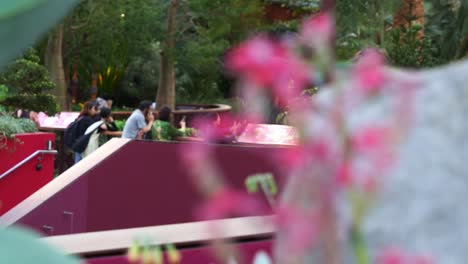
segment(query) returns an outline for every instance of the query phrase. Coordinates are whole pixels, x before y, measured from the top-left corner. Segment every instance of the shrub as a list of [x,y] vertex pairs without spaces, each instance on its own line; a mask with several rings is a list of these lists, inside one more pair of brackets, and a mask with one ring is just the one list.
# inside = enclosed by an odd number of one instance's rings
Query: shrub
[[9,92],[11,93],[4,98],[3,104],[13,108],[25,108],[36,111],[43,111],[49,114],[56,114],[58,107],[54,96],[41,94],[45,91],[52,89],[55,85],[49,78],[47,70],[43,65],[39,64],[40,60],[36,53],[33,49],[29,49],[25,54],[23,58],[19,58],[5,69],[5,71],[0,74],[0,85],[3,85],[9,88]]
[[0,117],[0,137],[12,138],[15,134],[28,133],[37,131],[37,127],[36,127],[35,123],[28,119],[18,119],[11,116],[5,115],[1,116]]

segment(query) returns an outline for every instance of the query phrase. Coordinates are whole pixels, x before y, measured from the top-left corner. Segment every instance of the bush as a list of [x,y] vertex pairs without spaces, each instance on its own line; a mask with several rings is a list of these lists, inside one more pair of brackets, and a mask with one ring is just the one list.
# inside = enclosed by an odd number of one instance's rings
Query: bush
[[53,115],[58,112],[58,104],[57,104],[54,96],[47,94],[19,94],[13,95],[7,97],[3,102],[4,105],[15,108],[26,109],[37,111],[44,111],[49,115]]
[[[153,43],[141,51],[141,55],[134,57],[128,65],[122,78],[120,94],[120,98],[117,98],[119,105],[134,105],[142,100],[155,97],[159,79],[160,57],[159,55],[160,49],[158,41]],[[130,100],[125,101],[123,97],[128,97]]]
[[[39,64],[40,60],[33,49],[29,49],[25,54],[23,58],[19,58],[5,69],[5,71],[0,74],[0,86],[4,86],[8,87],[10,93],[3,97],[3,105],[15,108],[23,108],[36,111],[43,111],[49,114],[54,114],[57,112],[58,108],[55,97],[51,95],[41,94],[45,91],[52,89],[55,85],[49,78],[48,73],[45,67]],[[0,94],[2,93],[0,88]]]
[[18,119],[11,116],[5,115],[1,116],[0,117],[0,137],[12,138],[15,134],[28,133],[37,131],[37,127],[36,127],[35,123],[28,119]]
[[418,38],[418,33],[421,29],[421,25],[414,25],[408,29],[402,28],[395,29],[390,32],[390,39],[385,47],[391,64],[395,66],[414,68],[431,67],[440,64],[440,61],[438,53],[439,50],[430,38],[426,36]]

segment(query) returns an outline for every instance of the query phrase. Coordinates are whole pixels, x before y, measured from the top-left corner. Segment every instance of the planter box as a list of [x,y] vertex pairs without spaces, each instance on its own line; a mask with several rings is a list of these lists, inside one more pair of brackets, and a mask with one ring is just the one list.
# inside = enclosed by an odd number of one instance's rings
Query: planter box
[[[10,173],[0,178],[0,199],[1,203],[0,210],[0,215],[2,215],[53,179],[54,169],[54,155],[48,154],[39,154]],[[8,139],[4,148],[0,149],[0,176],[38,150],[47,150],[49,144],[55,143],[55,134],[51,133],[28,133],[14,136],[16,140]]]

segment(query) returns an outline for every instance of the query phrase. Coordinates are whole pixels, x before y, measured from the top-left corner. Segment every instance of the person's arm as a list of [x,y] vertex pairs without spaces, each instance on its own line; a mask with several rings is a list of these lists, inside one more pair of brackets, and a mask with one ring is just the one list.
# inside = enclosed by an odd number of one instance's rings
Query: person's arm
[[120,137],[122,135],[122,131],[115,131],[105,130],[107,131],[103,131],[102,134],[104,135],[113,136]]
[[150,112],[147,117],[148,121],[148,123],[146,123],[144,119],[140,120],[139,121],[139,127],[142,127],[138,133],[137,138],[137,139],[141,139],[143,135],[152,129],[152,127],[154,120],[154,115]]

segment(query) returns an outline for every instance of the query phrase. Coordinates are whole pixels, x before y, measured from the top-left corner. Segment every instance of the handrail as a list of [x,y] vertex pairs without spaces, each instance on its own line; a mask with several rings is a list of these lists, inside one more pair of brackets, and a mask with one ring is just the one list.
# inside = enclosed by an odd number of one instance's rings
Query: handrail
[[36,156],[40,154],[52,154],[56,155],[57,154],[57,150],[37,150],[27,157],[18,163],[8,170],[2,174],[0,176],[0,180],[5,177],[9,174],[23,165],[27,162],[32,159]]

